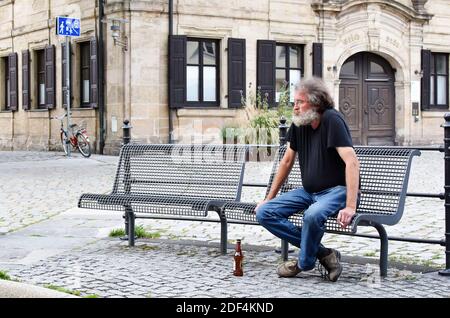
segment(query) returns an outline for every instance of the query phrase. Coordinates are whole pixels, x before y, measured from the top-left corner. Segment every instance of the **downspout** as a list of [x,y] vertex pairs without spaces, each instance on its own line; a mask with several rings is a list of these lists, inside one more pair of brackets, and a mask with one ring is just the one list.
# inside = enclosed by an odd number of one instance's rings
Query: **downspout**
[[[14,13],[15,9],[15,3],[13,0],[11,4],[12,12],[12,18],[11,39],[11,44],[12,52],[14,52],[14,33],[13,31],[15,27],[15,17]],[[14,123],[15,117],[14,111],[12,112],[11,129],[11,149],[13,152],[14,148],[14,145],[15,133],[14,129],[15,127]],[[16,91],[17,97],[17,111],[18,113],[20,107],[19,102],[19,95],[18,97],[19,92],[18,85],[17,86]],[[9,72],[9,70],[5,70],[5,72]],[[16,74],[16,77],[18,77],[18,74]],[[18,64],[18,61],[15,62]],[[19,72],[19,70],[16,71]]]
[[173,111],[171,105],[172,101],[171,100],[171,94],[170,90],[171,86],[170,84],[171,78],[170,79],[171,70],[170,55],[171,57],[170,42],[171,38],[173,34],[173,0],[169,0],[169,28],[168,49],[168,72],[167,76],[168,82],[168,97],[169,129],[169,137],[168,135],[169,144],[173,144],[173,136],[172,138],[173,130],[173,118],[172,120]]
[[98,86],[99,84],[98,93],[99,122],[99,153],[103,154],[105,143],[105,114],[104,91],[104,26],[103,28],[104,10],[105,0],[98,0],[99,11],[98,32]]

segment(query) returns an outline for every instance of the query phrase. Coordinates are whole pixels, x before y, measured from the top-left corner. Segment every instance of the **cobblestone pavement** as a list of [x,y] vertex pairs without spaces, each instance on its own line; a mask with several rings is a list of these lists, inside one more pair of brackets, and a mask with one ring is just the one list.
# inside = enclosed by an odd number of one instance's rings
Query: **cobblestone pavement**
[[63,153],[47,152],[12,152],[0,151],[0,174],[1,178],[0,189],[0,234],[15,230],[49,218],[76,206],[80,194],[84,192],[106,192],[110,189],[113,182],[115,169],[117,161],[117,157],[99,156],[93,155],[91,159],[86,160],[75,152],[72,159],[67,159]]
[[[91,159],[85,159],[75,152],[73,159],[66,159],[62,153],[46,152],[0,152],[0,173],[2,180],[0,187],[0,233],[8,232],[44,220],[76,206],[79,196],[83,193],[105,193],[111,190],[118,157],[93,155]],[[387,227],[388,236],[411,237],[439,240],[444,239],[444,220],[445,214],[443,202],[438,199],[408,197],[406,203],[404,216],[398,225]],[[444,176],[444,167],[443,154],[435,152],[423,152],[421,157],[414,158],[408,192],[423,192],[438,193],[443,192]],[[216,242],[220,231],[218,226],[211,223],[137,220],[139,224],[151,225],[154,230],[162,232],[163,237],[177,237],[181,239],[201,239]],[[390,241],[390,259],[439,267],[446,263],[443,247],[439,245],[424,244]],[[379,257],[379,240],[326,234],[324,238],[324,244],[341,249],[343,253],[368,257]],[[240,237],[250,243],[275,246],[279,244],[278,240],[259,226],[248,226],[230,225],[230,240]],[[269,162],[259,163],[247,163],[245,181],[264,183],[268,181],[271,166]],[[242,201],[258,202],[264,195],[265,189],[244,188]],[[377,234],[373,228],[360,228],[359,233]]]
[[35,284],[61,286],[70,290],[78,291],[83,295],[96,295],[100,297],[148,297],[152,298],[169,297],[244,297],[266,298],[323,297],[450,297],[450,283],[448,278],[440,276],[435,273],[422,274],[404,270],[391,269],[388,278],[381,279],[376,265],[343,264],[345,269],[337,284],[322,280],[319,270],[301,273],[295,278],[278,278],[274,270],[279,262],[278,255],[271,250],[244,250],[244,277],[236,277],[232,275],[232,254],[221,256],[217,247],[198,246],[191,243],[179,244],[141,240],[133,249],[115,240],[104,239],[85,248],[49,258],[45,261],[17,270],[10,271],[11,275]]
[[[290,280],[275,278],[274,271],[278,254],[247,251],[246,277],[240,280],[230,275],[231,258],[217,255],[217,249],[169,244],[193,240],[208,244],[218,244],[220,235],[220,225],[216,223],[137,219],[137,224],[143,224],[147,230],[158,235],[169,243],[138,242],[139,247],[132,251],[122,243],[106,238],[111,229],[122,227],[121,213],[109,213],[109,222],[82,217],[77,222],[68,224],[64,212],[75,207],[81,193],[105,193],[111,190],[118,157],[93,155],[89,160],[75,154],[73,159],[66,159],[62,153],[30,152],[0,152],[0,235],[0,269],[24,281],[43,285],[53,278],[55,284],[79,290],[86,294],[97,294],[102,296],[183,297],[219,296],[278,297],[325,296],[346,297],[357,287],[359,297],[408,296],[449,296],[450,282],[434,273],[426,274],[407,272],[391,269],[388,278],[380,281],[370,274],[378,268],[374,265],[347,265],[340,284],[321,283],[317,272],[300,275],[301,288],[291,296]],[[442,200],[434,199],[408,198],[401,223],[386,229],[390,236],[405,236],[441,240],[444,235],[444,208]],[[443,154],[424,152],[421,157],[414,159],[409,192],[443,192],[444,175]],[[409,243],[390,241],[390,260],[429,266],[442,269],[445,263],[444,248],[438,245]],[[343,255],[364,257],[369,261],[378,259],[379,240],[327,234],[324,238],[325,245],[339,249]],[[242,238],[244,244],[275,248],[280,241],[259,226],[248,226],[229,224],[229,241]],[[246,170],[246,182],[267,182],[271,163],[248,163]],[[259,201],[264,195],[264,189],[246,188],[243,193],[243,201]],[[47,223],[61,232],[69,243],[63,244],[39,224]],[[85,224],[98,228],[81,242],[75,239],[84,228]],[[42,240],[47,240],[48,247],[44,253],[33,254],[32,249],[39,249]],[[75,209],[96,217],[101,212]],[[374,233],[369,229],[360,228],[361,233]],[[251,286],[243,293],[243,287]],[[141,287],[134,290],[134,284]],[[339,286],[338,290],[329,286]]]

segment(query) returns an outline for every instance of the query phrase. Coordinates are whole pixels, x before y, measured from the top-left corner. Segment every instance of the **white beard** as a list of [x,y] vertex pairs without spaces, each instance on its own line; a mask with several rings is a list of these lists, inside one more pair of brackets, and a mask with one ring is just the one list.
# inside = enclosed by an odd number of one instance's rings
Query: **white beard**
[[292,118],[292,122],[293,122],[295,126],[299,127],[301,126],[305,126],[311,124],[311,122],[317,119],[319,119],[320,115],[317,111],[311,109],[303,113],[297,114],[299,115],[294,114]]

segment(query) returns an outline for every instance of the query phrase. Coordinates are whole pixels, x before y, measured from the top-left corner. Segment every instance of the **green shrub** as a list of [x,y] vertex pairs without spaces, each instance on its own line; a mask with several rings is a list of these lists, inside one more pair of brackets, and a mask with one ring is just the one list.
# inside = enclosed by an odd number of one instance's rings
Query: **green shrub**
[[[146,231],[143,225],[138,225],[136,226],[135,227],[135,236],[138,238],[157,238],[161,237],[161,234],[157,232],[154,233]],[[110,237],[121,237],[126,235],[124,230],[122,229],[113,229],[109,234]]]
[[[290,93],[287,83],[284,83],[279,96],[279,101],[277,106],[273,107],[269,107],[268,98],[267,94],[263,95],[259,86],[254,93],[250,83],[248,96],[246,99],[241,92],[241,104],[245,113],[245,118],[239,122],[235,122],[223,126],[220,132],[220,136],[224,143],[253,144],[261,145],[266,144],[278,144],[279,140],[279,128],[281,116],[287,120],[286,124],[289,126],[292,115],[292,103],[290,103]],[[267,153],[271,153],[270,148]]]
[[0,279],[3,280],[11,280],[10,276],[6,273],[8,272],[2,271],[0,271]]
[[292,117],[292,107],[289,101],[290,96],[287,83],[284,83],[279,96],[278,106],[270,108],[269,107],[267,96],[262,96],[259,86],[254,99],[250,93],[249,99],[242,98],[243,105],[246,109],[249,116],[249,122],[247,126],[255,130],[254,134],[256,134],[256,140],[248,140],[251,138],[246,138],[248,143],[261,144],[277,144],[279,139],[279,128],[281,116],[288,120],[287,124],[289,125],[290,118]]

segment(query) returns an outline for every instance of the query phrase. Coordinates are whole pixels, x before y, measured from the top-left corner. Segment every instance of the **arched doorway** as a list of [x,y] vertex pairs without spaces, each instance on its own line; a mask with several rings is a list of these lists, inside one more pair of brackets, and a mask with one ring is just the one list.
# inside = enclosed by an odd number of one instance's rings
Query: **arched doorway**
[[341,69],[340,76],[339,99],[339,108],[350,128],[354,144],[371,145],[393,145],[395,141],[395,87],[394,89],[395,76],[394,71],[390,64],[383,58],[375,54],[367,52],[362,52],[354,55],[346,60]]

